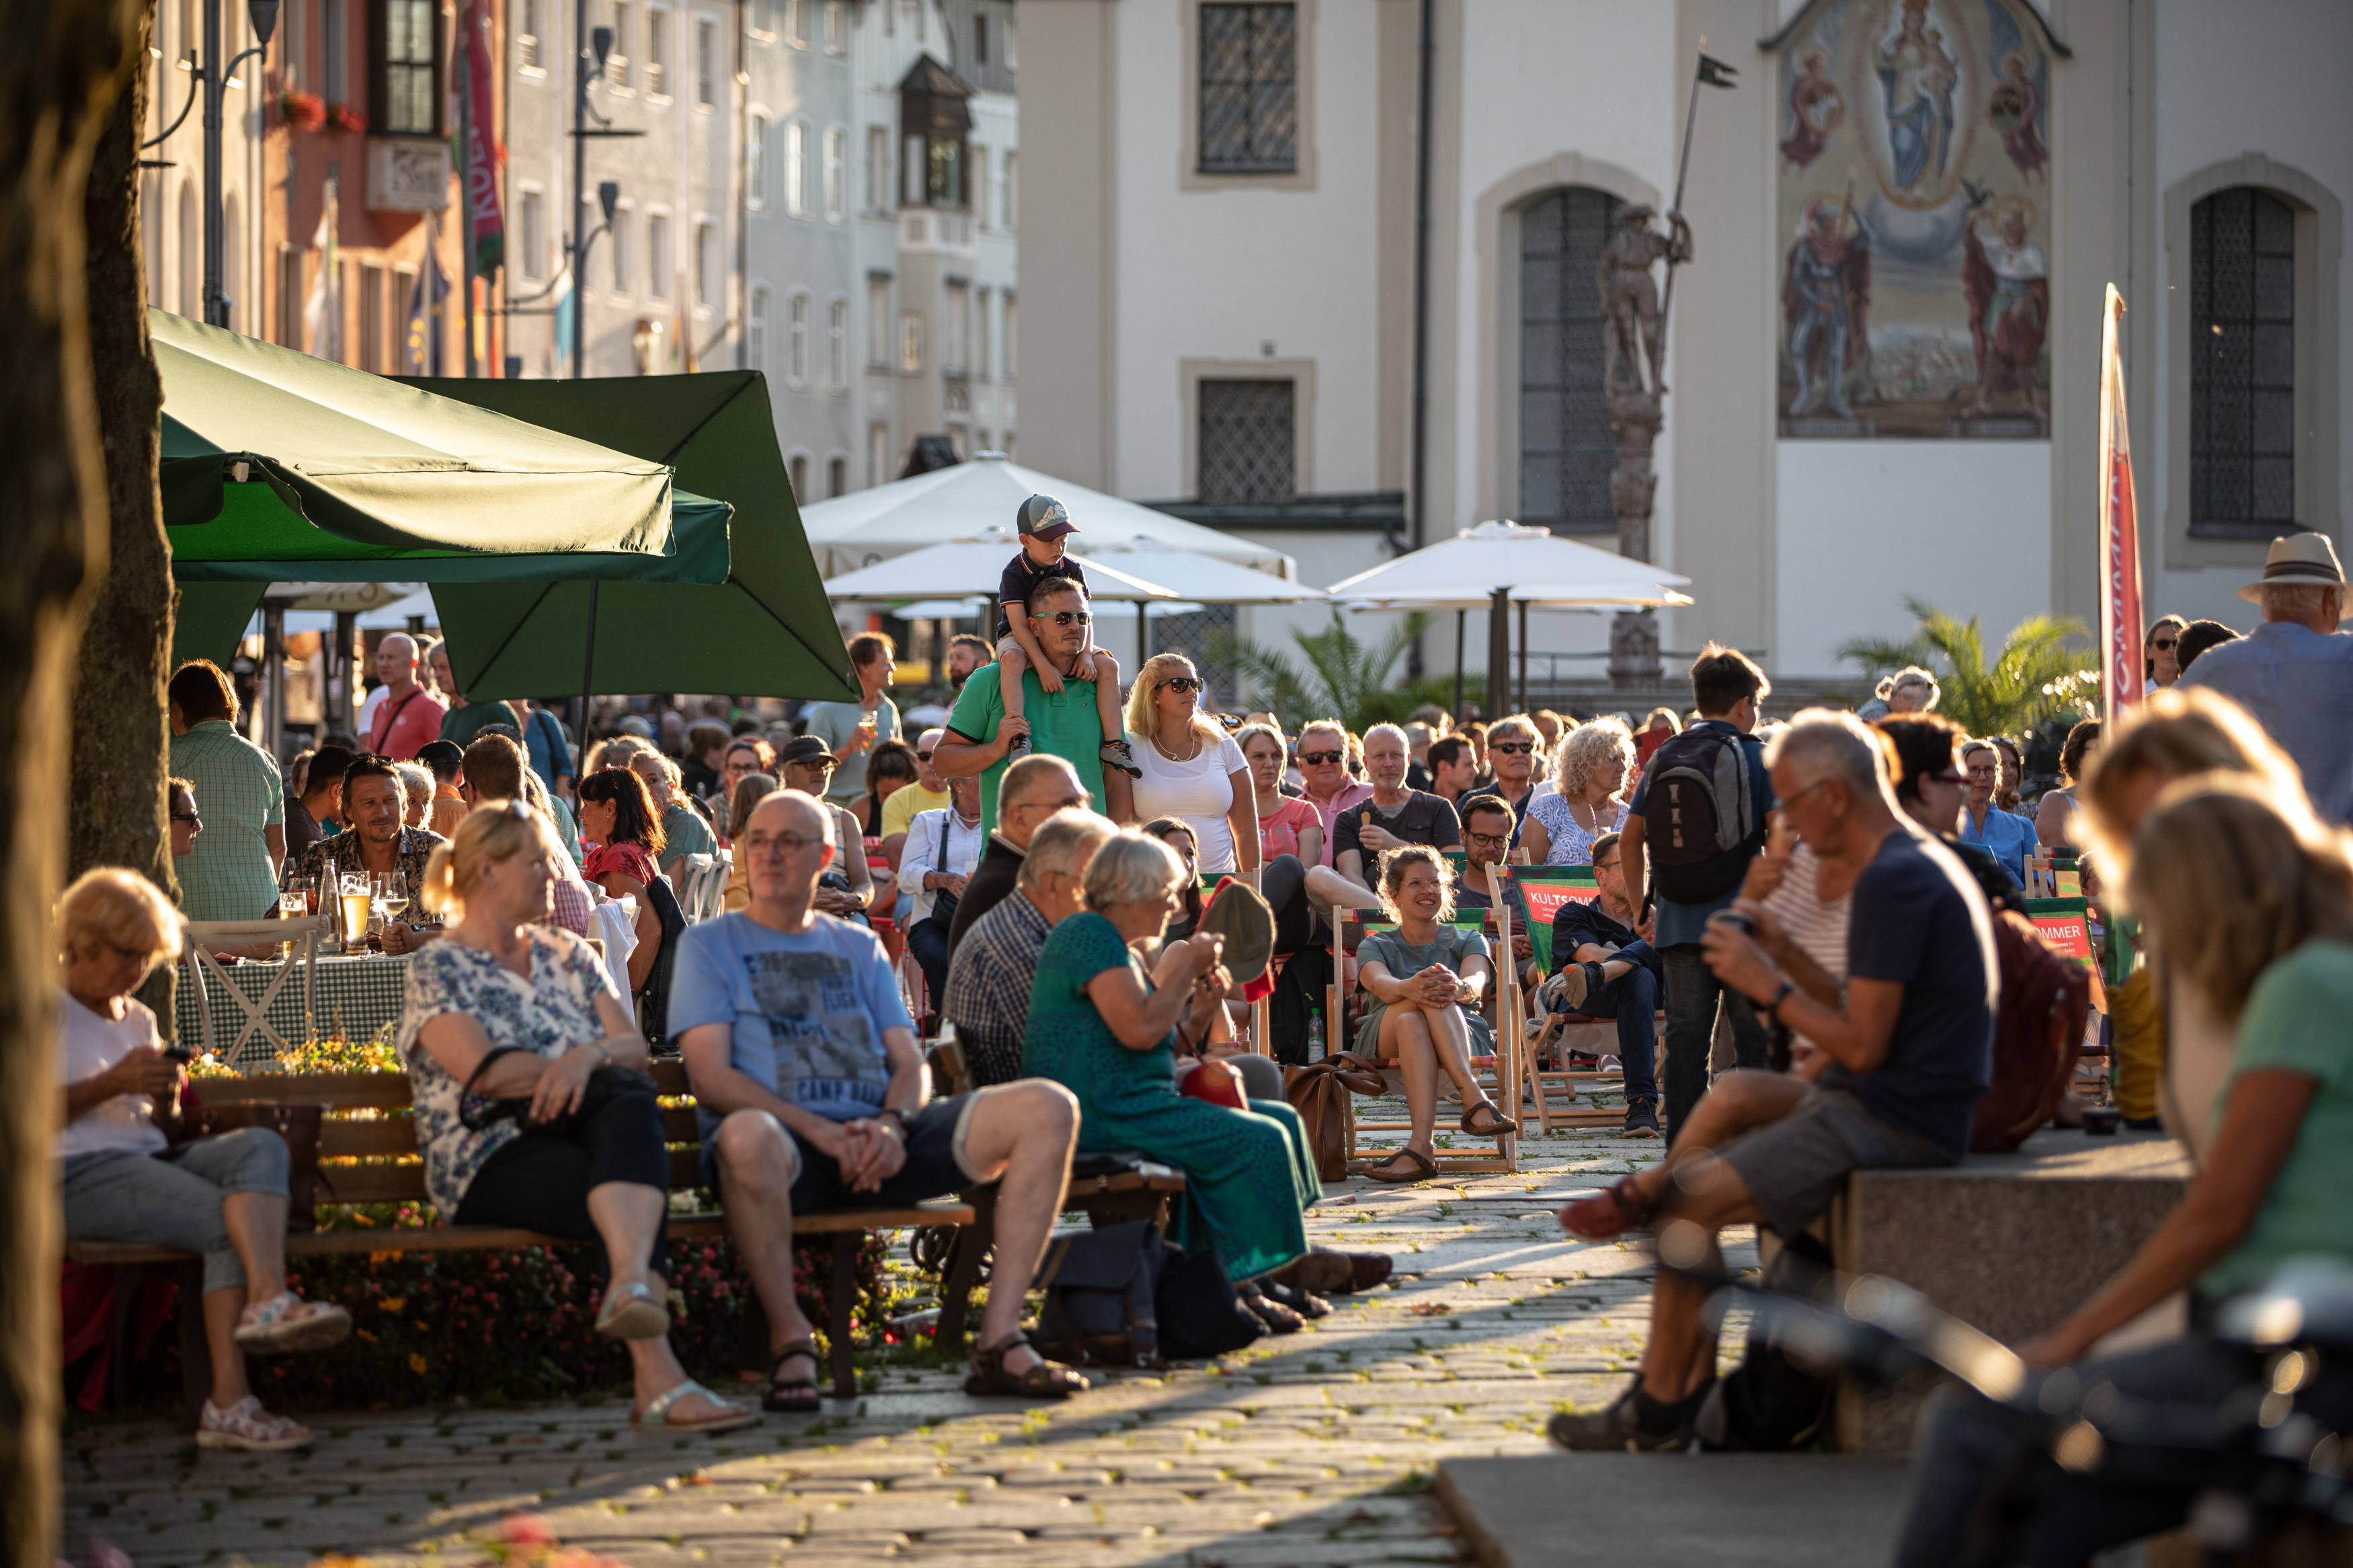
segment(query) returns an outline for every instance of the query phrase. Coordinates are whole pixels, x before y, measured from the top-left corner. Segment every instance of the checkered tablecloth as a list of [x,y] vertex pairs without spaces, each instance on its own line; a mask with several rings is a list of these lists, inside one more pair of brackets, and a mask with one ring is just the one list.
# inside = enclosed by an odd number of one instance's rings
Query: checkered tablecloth
[[[314,1019],[305,1027],[303,978],[297,969],[269,1005],[267,1021],[290,1046],[311,1037],[339,1034],[355,1042],[368,1040],[396,1019],[402,1007],[409,957],[380,954],[364,957],[328,956],[317,960]],[[246,1016],[235,998],[223,993],[219,973],[204,971],[210,999],[216,1048],[227,1052],[246,1026]],[[176,998],[177,1038],[191,1049],[202,1050],[205,1040],[195,995],[184,965]],[[287,963],[248,961],[225,968],[229,984],[258,1002]],[[229,1065],[241,1068],[274,1066],[278,1047],[257,1029],[229,1058]]]

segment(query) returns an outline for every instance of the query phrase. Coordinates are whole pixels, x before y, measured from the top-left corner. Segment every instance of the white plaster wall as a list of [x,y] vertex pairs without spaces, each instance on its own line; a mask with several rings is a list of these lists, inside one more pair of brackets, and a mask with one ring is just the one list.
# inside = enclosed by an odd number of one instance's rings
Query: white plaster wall
[[[1116,6],[1117,67],[1115,226],[1116,323],[1115,454],[1108,488],[1124,496],[1151,499],[1190,494],[1190,479],[1181,472],[1183,440],[1178,362],[1185,358],[1259,359],[1271,340],[1274,357],[1314,359],[1316,366],[1312,468],[1302,486],[1321,492],[1375,489],[1377,376],[1376,218],[1376,8],[1358,0],[1324,0],[1316,8],[1313,44],[1316,184],[1314,191],[1179,189],[1183,68],[1178,5],[1172,0]],[[1028,300],[1030,312],[1052,309],[1051,300]]]
[[1832,657],[1837,644],[1852,637],[1906,637],[1914,624],[1902,601],[1915,595],[1960,618],[1978,617],[1990,647],[2025,617],[2050,611],[2051,455],[2047,443],[2029,441],[1788,441],[1778,443],[1778,645],[1770,650],[1770,668],[1786,675],[1852,674]]
[[[2135,210],[2135,220],[2156,234],[2159,290],[2187,285],[2188,257],[2168,258],[2164,251],[2162,192],[2199,169],[2253,152],[2302,171],[2353,208],[2353,101],[2345,93],[2342,67],[2353,55],[2353,6],[2297,0],[2237,0],[2225,6],[2208,0],[2157,0],[2156,195]],[[2257,616],[2233,592],[2251,574],[2242,569],[2168,570],[2160,550],[2145,564],[2144,596],[2151,616],[2168,612],[2216,619],[2245,629]],[[2163,401],[2155,409],[2134,408],[2136,480],[2152,520],[2165,515],[2168,426]],[[2353,520],[2353,354],[2339,351],[2339,516]],[[2330,284],[2339,291],[2341,322],[2353,324],[2353,251],[2348,251]],[[2176,367],[2161,333],[2156,384],[2167,387]]]

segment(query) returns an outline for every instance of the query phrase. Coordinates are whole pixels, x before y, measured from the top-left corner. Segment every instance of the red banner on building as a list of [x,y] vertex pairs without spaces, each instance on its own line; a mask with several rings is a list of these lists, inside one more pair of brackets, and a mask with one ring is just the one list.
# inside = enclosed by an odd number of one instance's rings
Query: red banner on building
[[2120,712],[2140,704],[2145,695],[2144,633],[2137,526],[2124,383],[2116,330],[2126,305],[2112,283],[2106,288],[2103,330],[2099,469],[2101,478],[2102,666],[2104,731],[2112,728]]
[[499,155],[493,132],[489,9],[485,0],[478,0],[467,12],[465,90],[468,141],[463,161],[470,200],[472,232],[468,237],[473,247],[476,273],[486,278],[495,275],[503,258],[503,222],[498,178]]

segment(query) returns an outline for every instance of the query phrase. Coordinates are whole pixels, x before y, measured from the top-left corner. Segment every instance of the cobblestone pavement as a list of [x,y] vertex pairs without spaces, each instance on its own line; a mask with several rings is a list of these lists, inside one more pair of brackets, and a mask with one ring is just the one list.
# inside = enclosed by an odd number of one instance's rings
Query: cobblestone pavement
[[484,1563],[483,1542],[513,1510],[543,1514],[564,1541],[628,1564],[848,1564],[889,1556],[944,1562],[1263,1566],[1457,1560],[1451,1529],[1423,1494],[1440,1458],[1541,1450],[1545,1418],[1565,1403],[1592,1405],[1616,1394],[1639,1350],[1652,1264],[1646,1244],[1587,1246],[1566,1239],[1553,1215],[1562,1198],[1656,1160],[1662,1145],[1606,1131],[1528,1139],[1519,1174],[1460,1177],[1402,1190],[1352,1179],[1309,1213],[1311,1237],[1328,1246],[1396,1253],[1398,1271],[1388,1289],[1335,1301],[1332,1316],[1203,1368],[1113,1377],[1059,1406],[965,1398],[959,1372],[886,1370],[874,1391],[814,1417],[780,1417],[710,1439],[633,1435],[625,1402],[519,1409],[302,1414],[322,1435],[308,1456],[250,1456],[200,1450],[159,1421],[103,1421],[66,1442],[67,1520],[77,1560],[101,1536],[140,1564],[301,1563],[334,1552],[396,1564]]

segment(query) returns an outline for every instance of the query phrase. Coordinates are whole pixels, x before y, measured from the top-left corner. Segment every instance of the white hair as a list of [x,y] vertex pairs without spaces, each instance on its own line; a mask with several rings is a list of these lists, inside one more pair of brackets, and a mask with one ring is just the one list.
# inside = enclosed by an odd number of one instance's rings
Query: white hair
[[2301,619],[2318,615],[2324,609],[2326,595],[2338,591],[2331,584],[2305,582],[2263,583],[2257,589],[2261,609],[2266,619]]
[[1088,865],[1082,882],[1083,903],[1090,910],[1100,911],[1117,906],[1152,902],[1164,898],[1185,879],[1184,867],[1177,855],[1160,840],[1133,828],[1113,834],[1102,844]]
[[1038,827],[1018,873],[1018,884],[1026,891],[1035,891],[1047,874],[1078,872],[1090,864],[1103,842],[1119,833],[1117,826],[1109,819],[1087,809],[1072,807],[1055,812]]
[[1364,732],[1363,742],[1367,748],[1375,737],[1383,734],[1394,735],[1409,753],[1411,742],[1404,729],[1394,723],[1383,722],[1373,726]]
[[1883,742],[1871,728],[1851,713],[1814,708],[1798,713],[1767,749],[1767,766],[1778,767],[1786,759],[1808,784],[1826,777],[1838,778],[1857,795],[1885,794]]

